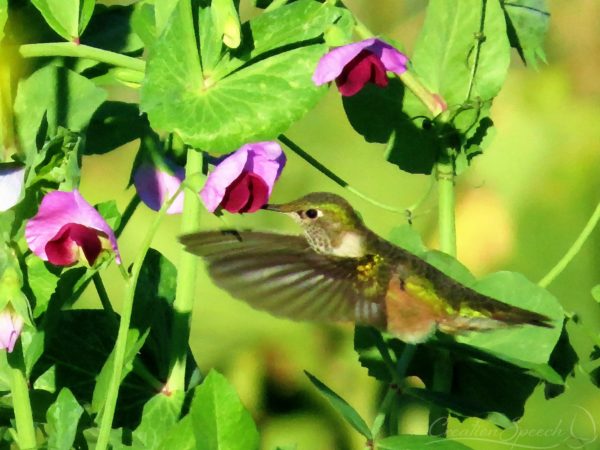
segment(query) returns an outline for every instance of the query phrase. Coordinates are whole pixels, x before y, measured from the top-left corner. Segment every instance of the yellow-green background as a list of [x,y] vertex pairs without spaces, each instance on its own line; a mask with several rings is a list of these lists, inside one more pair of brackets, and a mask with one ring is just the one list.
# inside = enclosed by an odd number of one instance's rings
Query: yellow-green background
[[[596,0],[551,0],[552,19],[547,44],[548,65],[541,65],[537,71],[523,66],[516,55],[505,86],[496,101],[491,115],[496,125],[496,137],[484,155],[475,159],[473,166],[458,179],[457,229],[459,259],[478,275],[504,269],[520,271],[536,282],[558,261],[581,230],[600,198],[600,2]],[[190,344],[200,370],[219,369],[232,382],[259,425],[264,449],[296,444],[301,450],[361,449],[365,441],[343,422],[308,382],[302,370],[311,371],[349,401],[371,423],[377,403],[378,386],[361,367],[352,347],[352,326],[324,326],[280,320],[255,311],[215,288],[200,268]],[[575,260],[550,287],[567,311],[578,313],[580,325],[569,327],[572,340],[582,362],[563,395],[547,402],[540,387],[527,404],[525,415],[513,430],[502,432],[477,419],[450,422],[448,433],[476,449],[506,449],[529,445],[557,448],[600,448],[600,391],[591,384],[583,369],[589,368],[588,356],[600,328],[600,306],[591,298],[590,289],[600,282],[600,229],[595,230]],[[383,145],[366,144],[352,129],[345,118],[339,95],[333,87],[318,107],[290,130],[288,135],[354,187],[381,201],[401,208],[411,205],[425,194],[431,180],[426,176],[405,174],[383,160]],[[344,195],[362,214],[368,225],[385,237],[404,217],[379,209],[340,188],[288,151],[288,165],[275,189],[272,201],[287,201],[312,191],[331,191]],[[408,55],[423,21],[425,2],[414,0],[347,0],[348,6],[373,30],[404,43]],[[81,190],[92,204],[115,198],[123,208],[134,192],[125,190],[137,142],[105,155],[84,158]],[[263,211],[250,215],[225,217],[231,226],[295,233],[299,230],[288,220]],[[130,262],[154,213],[141,205],[119,242],[124,261]],[[179,217],[168,217],[153,244],[176,264],[181,252],[176,240],[179,228]],[[400,422],[401,432],[422,433],[427,432],[427,406],[406,400]],[[434,191],[415,219],[415,225],[429,246],[436,247],[436,197]],[[110,297],[118,306],[123,292],[119,275],[113,270],[106,279]],[[224,226],[217,218],[203,211],[200,227],[208,229]],[[89,289],[83,303],[87,306],[98,304],[94,292]],[[135,98],[136,93],[116,91],[111,96]]]

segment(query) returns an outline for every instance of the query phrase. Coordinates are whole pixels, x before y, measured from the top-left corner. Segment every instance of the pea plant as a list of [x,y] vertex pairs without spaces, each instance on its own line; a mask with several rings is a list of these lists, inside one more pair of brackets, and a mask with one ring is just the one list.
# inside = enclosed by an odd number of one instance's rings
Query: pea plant
[[[291,126],[311,111],[329,90],[336,88],[352,128],[373,145],[385,144],[384,159],[410,174],[431,174],[438,192],[439,251],[427,250],[410,224],[413,209],[408,209],[389,239],[479,292],[548,317],[552,327],[511,327],[484,333],[466,333],[453,338],[438,334],[414,346],[369,327],[356,326],[354,343],[360,362],[385,389],[375,418],[364,418],[322,380],[307,374],[313,384],[372,449],[468,449],[466,445],[446,437],[448,417],[486,419],[502,429],[523,415],[525,402],[541,383],[548,399],[561,394],[577,360],[564,324],[569,321],[558,300],[545,289],[571,260],[600,217],[597,210],[574,246],[541,283],[532,283],[525,274],[503,271],[476,280],[456,259],[455,182],[476,157],[484,157],[493,129],[491,108],[506,79],[512,55],[533,68],[546,59],[542,46],[550,17],[544,0],[431,0],[411,55],[401,51],[402,44],[372,33],[341,0],[254,0],[245,5],[251,19],[240,18],[239,0],[141,0],[125,6],[96,4],[94,0],[0,0],[0,135],[2,139],[0,173],[0,383],[3,413],[0,419],[1,448],[17,448],[259,449],[260,432],[227,379],[216,371],[196,367],[188,345],[199,258],[182,250],[177,267],[151,245],[165,214],[179,214],[181,235],[199,229],[200,215],[253,213],[267,203],[278,180],[286,176],[286,152],[293,152],[332,181],[381,208],[402,211],[359,192],[318,159],[321,149],[307,149],[284,134]],[[140,143],[129,181],[136,193],[123,211],[111,199],[92,206],[79,191],[82,163],[135,140]],[[430,405],[429,435],[399,434],[397,416],[401,397],[418,398]],[[136,253],[120,251],[119,238],[141,203],[156,211]],[[122,304],[116,312],[102,280],[111,265],[122,274]],[[76,304],[87,287],[93,285],[103,309],[82,309]],[[108,95],[116,86],[136,93],[127,102]]]

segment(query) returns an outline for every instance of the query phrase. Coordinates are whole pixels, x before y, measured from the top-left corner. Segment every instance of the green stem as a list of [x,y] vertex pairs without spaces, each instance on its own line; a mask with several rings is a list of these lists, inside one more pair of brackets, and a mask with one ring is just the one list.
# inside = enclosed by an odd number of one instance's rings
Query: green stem
[[481,4],[481,10],[479,30],[475,36],[476,44],[474,50],[474,60],[472,65],[471,70],[468,88],[466,96],[466,101],[468,101],[471,97],[473,89],[475,82],[475,78],[479,64],[481,49],[482,45],[485,40],[484,28],[485,22],[486,4],[487,0],[483,0]]
[[455,202],[454,179],[454,168],[452,162],[438,162],[436,166],[436,176],[438,183],[438,193],[439,197],[438,201],[440,250],[452,256],[456,256],[456,239],[455,216]]
[[7,354],[8,362],[10,366],[11,380],[11,391],[13,398],[13,403],[19,448],[23,450],[37,448],[36,435],[30,399],[28,382],[25,373],[25,367],[21,342],[20,338],[16,344],[11,353]]
[[89,59],[119,67],[125,68],[140,72],[145,72],[145,61],[113,52],[92,47],[85,45],[78,45],[68,42],[60,43],[43,43],[20,45],[19,52],[23,58],[36,57],[54,57],[59,56],[83,58]]
[[[190,321],[195,297],[196,277],[198,258],[182,249],[178,266],[176,296],[173,304],[174,314],[171,340],[170,365],[171,370],[165,389],[170,392],[185,390],[185,379],[186,363],[190,330]],[[200,204],[198,194],[200,186],[194,186],[192,175],[201,171],[203,166],[203,153],[190,148],[187,153],[186,174],[186,181],[192,184],[192,189],[185,189],[181,226],[182,233],[196,231],[199,226],[199,220]]]
[[[436,165],[436,176],[438,183],[438,206],[439,216],[438,221],[440,244],[440,250],[452,256],[456,256],[455,198],[454,183],[454,168],[451,158],[445,161],[439,161]],[[434,364],[431,390],[435,392],[449,392],[452,380],[452,363],[449,351],[441,348]],[[429,434],[436,436],[446,436],[448,411],[442,407],[435,405],[430,409],[429,420]]]
[[127,343],[127,336],[130,324],[136,287],[143,263],[149,248],[163,218],[167,210],[183,188],[182,185],[175,194],[166,202],[162,206],[150,227],[143,241],[142,246],[136,257],[131,270],[131,276],[127,279],[125,294],[121,310],[121,317],[116,341],[114,351],[114,360],[113,369],[106,397],[105,407],[102,413],[96,450],[105,450],[108,444],[117,401],[126,351]]
[[116,314],[115,313],[102,280],[99,273],[95,272],[92,278],[101,303],[104,310],[112,315]]
[[17,139],[15,133],[14,122],[13,101],[12,94],[13,92],[11,80],[11,64],[0,64],[0,136],[2,136],[2,142],[0,142],[3,148],[4,155],[0,155],[0,162],[8,161],[10,156],[18,150]]
[[562,258],[558,262],[537,284],[545,288],[556,279],[562,272],[578,253],[581,249],[587,239],[600,221],[600,204],[599,202],[593,213],[578,237]]
[[393,207],[380,202],[370,197],[351,186],[344,180],[329,169],[309,154],[298,145],[284,135],[280,135],[278,139],[291,150],[312,166],[329,178],[338,185],[346,189],[350,192],[368,202],[382,209],[407,216],[408,214],[407,210],[404,210]]
[[393,401],[398,395],[400,391],[406,375],[406,372],[416,350],[416,346],[411,344],[406,344],[398,361],[393,379],[394,381],[389,387],[384,399],[381,404],[371,430],[372,438],[376,438],[379,433],[387,415],[389,414]]

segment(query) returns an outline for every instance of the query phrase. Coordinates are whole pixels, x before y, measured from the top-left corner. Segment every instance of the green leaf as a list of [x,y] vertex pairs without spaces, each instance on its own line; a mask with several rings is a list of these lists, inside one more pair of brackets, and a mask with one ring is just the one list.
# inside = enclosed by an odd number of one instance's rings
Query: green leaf
[[131,26],[133,30],[139,37],[142,41],[144,45],[148,47],[153,44],[157,37],[155,11],[153,2],[147,1],[139,1],[134,6],[134,11],[131,17]]
[[32,292],[35,299],[35,306],[33,312],[33,316],[37,318],[46,310],[51,297],[55,291],[58,283],[59,276],[49,270],[51,266],[35,255],[30,255],[26,258],[27,274],[27,283]]
[[190,413],[192,418],[197,450],[216,450],[220,449],[237,450],[246,450],[259,449],[259,435],[251,416],[244,407],[234,389],[223,376],[212,369],[202,384],[196,388],[190,409]]
[[[472,287],[477,291],[518,307],[544,314],[552,319],[553,328],[546,328],[530,326],[510,327],[483,333],[471,333],[467,335],[457,337],[457,341],[483,349],[498,356],[526,362],[542,364],[548,362],[551,354],[561,334],[564,317],[564,313],[557,299],[549,292],[528,280],[522,274],[511,272],[498,272],[489,275],[474,283]],[[532,351],[532,342],[535,346],[535,351]]]
[[[15,112],[17,119],[17,127],[21,148],[25,151],[28,162],[32,161],[42,145],[38,145],[38,134],[42,143],[47,135],[53,138],[58,132],[58,128],[63,127],[73,131],[81,131],[86,127],[95,111],[105,99],[107,95],[106,91],[95,86],[93,82],[82,76],[63,67],[45,66],[35,72],[26,79],[19,82],[15,103]],[[47,130],[42,129],[40,134],[40,126],[45,116]]]
[[[227,152],[235,149],[247,142],[272,139],[285,130],[313,107],[325,92],[325,87],[316,87],[310,78],[318,60],[326,50],[326,46],[304,42],[308,38],[317,37],[322,34],[326,25],[338,16],[337,9],[309,0],[304,0],[262,15],[249,23],[254,46],[249,49],[240,47],[234,60],[225,59],[209,73],[205,67],[214,65],[214,58],[206,58],[203,49],[201,66],[196,44],[191,12],[180,5],[175,11],[164,32],[155,44],[149,56],[146,79],[142,87],[141,109],[146,112],[153,127],[165,131],[176,131],[187,144],[215,152]],[[211,54],[216,55],[214,45],[205,46]],[[295,29],[289,21],[298,21],[303,25]],[[247,62],[260,55],[264,56],[253,63]]]
[[[475,4],[470,0],[433,0],[428,6],[424,25],[415,46],[412,62],[414,68],[427,87],[434,92],[442,95],[450,108],[463,104],[468,98],[469,88],[472,88],[470,99],[480,98],[488,101],[497,95],[505,79],[510,61],[510,48],[506,32],[506,25],[504,15],[498,0],[489,0]],[[482,13],[484,15],[483,28],[482,23]]]
[[188,414],[175,425],[172,427],[167,435],[157,448],[157,450],[171,450],[175,449],[180,450],[193,450],[197,449],[195,440],[191,414]]
[[332,405],[356,431],[368,439],[372,439],[373,437],[368,426],[358,412],[341,397],[322,382],[313,375],[306,371],[305,372],[306,375],[313,384],[327,399]]
[[91,0],[32,0],[32,2],[41,13],[46,21],[55,32],[67,40],[78,42],[78,38],[84,30],[92,15],[95,2]]
[[68,450],[72,448],[76,433],[79,420],[84,410],[79,404],[69,389],[63,388],[60,392],[55,402],[51,405],[46,414],[47,422],[46,430],[48,434],[48,448],[59,450],[63,449]]
[[115,199],[104,202],[94,206],[110,227],[110,228],[114,230],[118,228],[120,224],[121,220],[121,215],[116,204]]
[[377,442],[377,449],[380,450],[436,450],[470,450],[470,448],[458,442],[443,438],[432,436],[410,435],[401,435],[388,437]]
[[[158,394],[149,400],[144,406],[141,423],[132,434],[132,442],[133,446],[149,450],[156,449],[176,424],[181,413],[184,397],[183,392],[178,392],[173,395]],[[191,436],[193,434],[190,429]]]
[[241,42],[241,29],[239,16],[234,0],[213,0],[211,3],[211,11],[217,34],[222,37],[222,42],[228,47],[233,49],[238,48]]
[[507,27],[508,36],[512,47],[516,49],[524,63],[530,65],[535,68],[537,67],[538,59],[545,62],[546,58],[543,48],[544,41],[549,27],[550,12],[549,14],[546,0],[502,0],[502,6],[506,15]]

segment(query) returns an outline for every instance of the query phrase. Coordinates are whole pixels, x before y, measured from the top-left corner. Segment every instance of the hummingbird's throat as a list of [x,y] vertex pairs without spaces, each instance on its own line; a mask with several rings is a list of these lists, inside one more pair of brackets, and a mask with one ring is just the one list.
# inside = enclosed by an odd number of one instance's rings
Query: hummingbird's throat
[[318,253],[341,257],[358,258],[366,255],[365,248],[364,236],[359,233],[352,231],[343,232],[336,236],[332,239],[324,229],[315,227],[315,229],[305,228],[305,236],[309,244],[314,251]]

